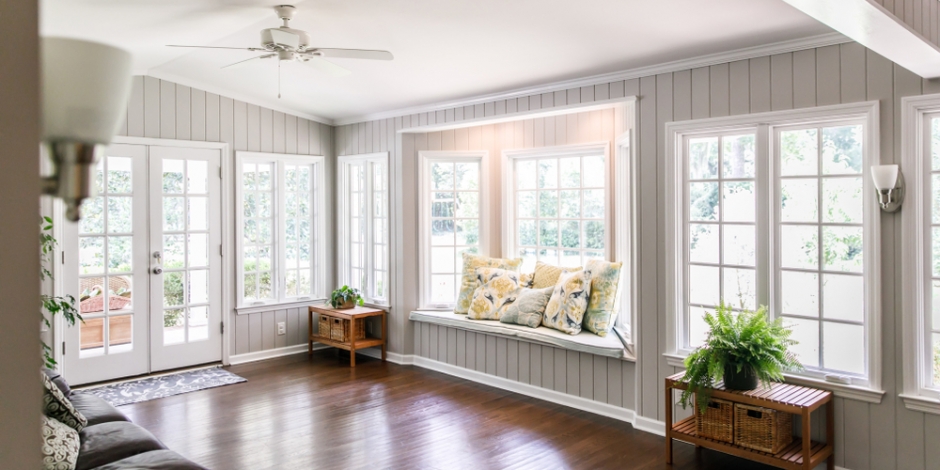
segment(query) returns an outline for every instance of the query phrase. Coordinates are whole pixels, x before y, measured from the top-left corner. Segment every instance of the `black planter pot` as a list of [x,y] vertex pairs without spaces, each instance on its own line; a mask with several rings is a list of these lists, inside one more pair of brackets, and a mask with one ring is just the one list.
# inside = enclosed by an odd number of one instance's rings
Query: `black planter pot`
[[736,365],[727,365],[724,370],[723,379],[725,388],[732,390],[752,390],[758,388],[758,377],[750,366],[744,366],[739,373]]

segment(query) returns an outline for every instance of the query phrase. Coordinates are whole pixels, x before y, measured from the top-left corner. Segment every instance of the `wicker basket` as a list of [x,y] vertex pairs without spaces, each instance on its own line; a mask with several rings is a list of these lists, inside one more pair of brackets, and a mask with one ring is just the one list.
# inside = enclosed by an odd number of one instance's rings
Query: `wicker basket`
[[734,404],[734,444],[768,453],[775,454],[792,442],[792,414],[760,407],[738,404]]
[[330,319],[332,318],[325,315],[320,314],[318,321],[318,334],[324,337],[330,338]]
[[[347,343],[353,340],[351,339],[360,340],[365,339],[365,319],[345,320],[345,319],[321,315],[320,323],[320,336],[328,337],[334,341]],[[351,324],[355,326],[355,331],[351,332]],[[326,326],[323,324],[326,320]]]
[[714,398],[708,401],[706,411],[702,413],[697,403],[694,406],[697,436],[707,438],[729,443],[734,443],[734,403]]

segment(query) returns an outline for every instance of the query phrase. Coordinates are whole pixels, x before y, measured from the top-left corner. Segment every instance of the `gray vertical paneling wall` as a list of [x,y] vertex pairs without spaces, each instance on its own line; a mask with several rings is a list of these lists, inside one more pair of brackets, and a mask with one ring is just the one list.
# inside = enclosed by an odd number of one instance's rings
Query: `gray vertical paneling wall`
[[[664,420],[664,376],[680,371],[665,363],[665,289],[664,200],[665,122],[871,100],[881,101],[880,155],[883,163],[900,162],[900,98],[906,96],[940,92],[938,81],[926,81],[856,43],[848,43],[578,88],[336,127],[336,149],[338,156],[378,150],[391,150],[392,168],[401,177],[403,199],[400,208],[400,273],[417,273],[417,237],[416,152],[421,149],[446,148],[488,149],[486,142],[511,137],[513,146],[549,146],[567,142],[569,134],[579,128],[568,121],[580,117],[562,116],[431,134],[400,134],[400,147],[393,144],[399,129],[634,95],[638,97],[639,118],[637,125],[639,169],[638,258],[640,276],[638,323],[635,327],[638,363],[607,362],[605,368],[596,357],[583,357],[559,349],[442,327],[428,325],[409,322],[406,313],[417,307],[417,276],[408,275],[401,278],[390,324],[390,345],[393,352],[419,355],[462,367],[556,390],[635,410],[639,416],[655,420]],[[910,411],[901,403],[900,298],[900,218],[886,213],[882,217],[883,388],[886,396],[879,405],[836,398],[837,465],[852,469],[940,469],[940,454],[934,441],[940,430],[940,416]],[[884,7],[907,14],[908,7],[927,4],[931,13],[936,11],[936,0],[884,0]],[[493,216],[488,229],[499,253],[499,216]],[[490,166],[490,181],[499,182],[499,167]],[[931,35],[937,36],[936,20],[929,20]],[[498,184],[491,196],[500,201]],[[152,120],[144,116],[138,120],[146,125]]]
[[[125,122],[119,135],[196,141],[227,142],[232,153],[226,157],[234,161],[234,151],[247,150],[306,155],[322,155],[326,157],[325,179],[326,183],[327,236],[324,242],[330,248],[333,238],[333,203],[334,159],[332,126],[271,110],[208,92],[147,76],[135,76]],[[305,343],[308,316],[305,308],[293,308],[241,315],[230,314],[228,334],[231,342],[230,354],[235,355],[272,349]],[[327,286],[331,285],[334,268],[333,250],[327,248]],[[276,335],[277,322],[286,322],[286,335]],[[227,247],[226,256],[235,256],[234,247]]]

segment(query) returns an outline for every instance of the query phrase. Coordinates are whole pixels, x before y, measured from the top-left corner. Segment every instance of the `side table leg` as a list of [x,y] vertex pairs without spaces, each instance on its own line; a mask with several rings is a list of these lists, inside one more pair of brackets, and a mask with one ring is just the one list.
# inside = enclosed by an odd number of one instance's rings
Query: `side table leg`
[[669,383],[667,381],[665,392],[665,441],[666,463],[671,465],[673,461],[672,423],[672,389]]
[[312,356],[313,350],[313,343],[312,339],[313,333],[313,312],[308,309],[308,334],[307,338],[308,346],[308,356]]
[[829,403],[826,406],[826,423],[827,445],[833,447],[833,452],[827,459],[827,470],[835,470],[834,427],[834,399],[830,399]]
[[356,354],[355,343],[352,343],[350,349],[350,367],[355,369],[356,365]]
[[803,467],[806,470],[810,470],[811,446],[812,431],[811,430],[811,414],[805,407],[802,416],[802,445]]
[[381,359],[385,363],[387,355],[387,340],[388,336],[387,331],[387,321],[386,319],[387,313],[384,313],[381,315],[382,333]]

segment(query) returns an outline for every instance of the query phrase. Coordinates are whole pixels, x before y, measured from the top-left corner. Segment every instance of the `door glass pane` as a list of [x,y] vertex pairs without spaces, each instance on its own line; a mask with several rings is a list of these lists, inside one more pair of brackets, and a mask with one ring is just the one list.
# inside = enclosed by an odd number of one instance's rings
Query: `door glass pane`
[[108,196],[108,201],[107,220],[109,233],[132,233],[132,222],[133,218],[132,211],[132,197],[120,197]]
[[188,278],[189,284],[188,295],[188,304],[208,303],[208,270],[190,270]]
[[130,194],[132,191],[133,182],[132,177],[132,159],[129,157],[121,157],[109,156],[107,159],[107,192],[111,194],[119,193]]
[[184,161],[180,160],[164,159],[162,163],[163,171],[163,193],[168,194],[179,194],[183,193],[184,167]]
[[121,315],[119,316],[113,316],[108,318],[108,342],[109,346],[108,353],[111,354],[130,351],[133,349],[133,331],[132,326],[133,320],[132,315]]
[[133,252],[132,237],[128,236],[120,236],[116,237],[112,236],[107,238],[108,266],[108,272],[130,272],[132,268],[132,258]]
[[164,272],[162,276],[163,280],[163,292],[164,302],[164,307],[181,306],[185,304],[184,297],[184,282],[185,274],[181,272]]
[[166,269],[177,269],[185,266],[185,235],[164,235],[163,254],[163,267]]
[[188,212],[188,226],[189,230],[206,230],[208,223],[208,216],[207,211],[208,199],[204,197],[193,197],[191,196],[187,198],[189,203]]
[[164,218],[163,227],[165,231],[180,231],[184,230],[184,222],[185,218],[184,207],[184,197],[163,197],[163,214]]
[[79,244],[79,260],[80,274],[104,274],[104,237],[81,237]]
[[86,318],[84,322],[79,322],[80,334],[80,350],[79,357],[82,358],[103,355],[104,353],[105,330],[104,329],[106,318],[99,317],[97,318]]
[[164,345],[178,344],[185,342],[185,309],[180,308],[176,309],[168,309],[163,311],[163,339]]
[[188,341],[190,342],[208,339],[209,334],[208,313],[209,311],[207,306],[197,306],[195,307],[190,307],[187,321],[188,325]]
[[82,219],[79,223],[79,234],[99,234],[104,233],[104,197],[98,197],[90,198],[83,201],[81,208]]
[[207,183],[208,165],[206,161],[192,160],[187,162],[187,192],[191,194],[207,194]]

